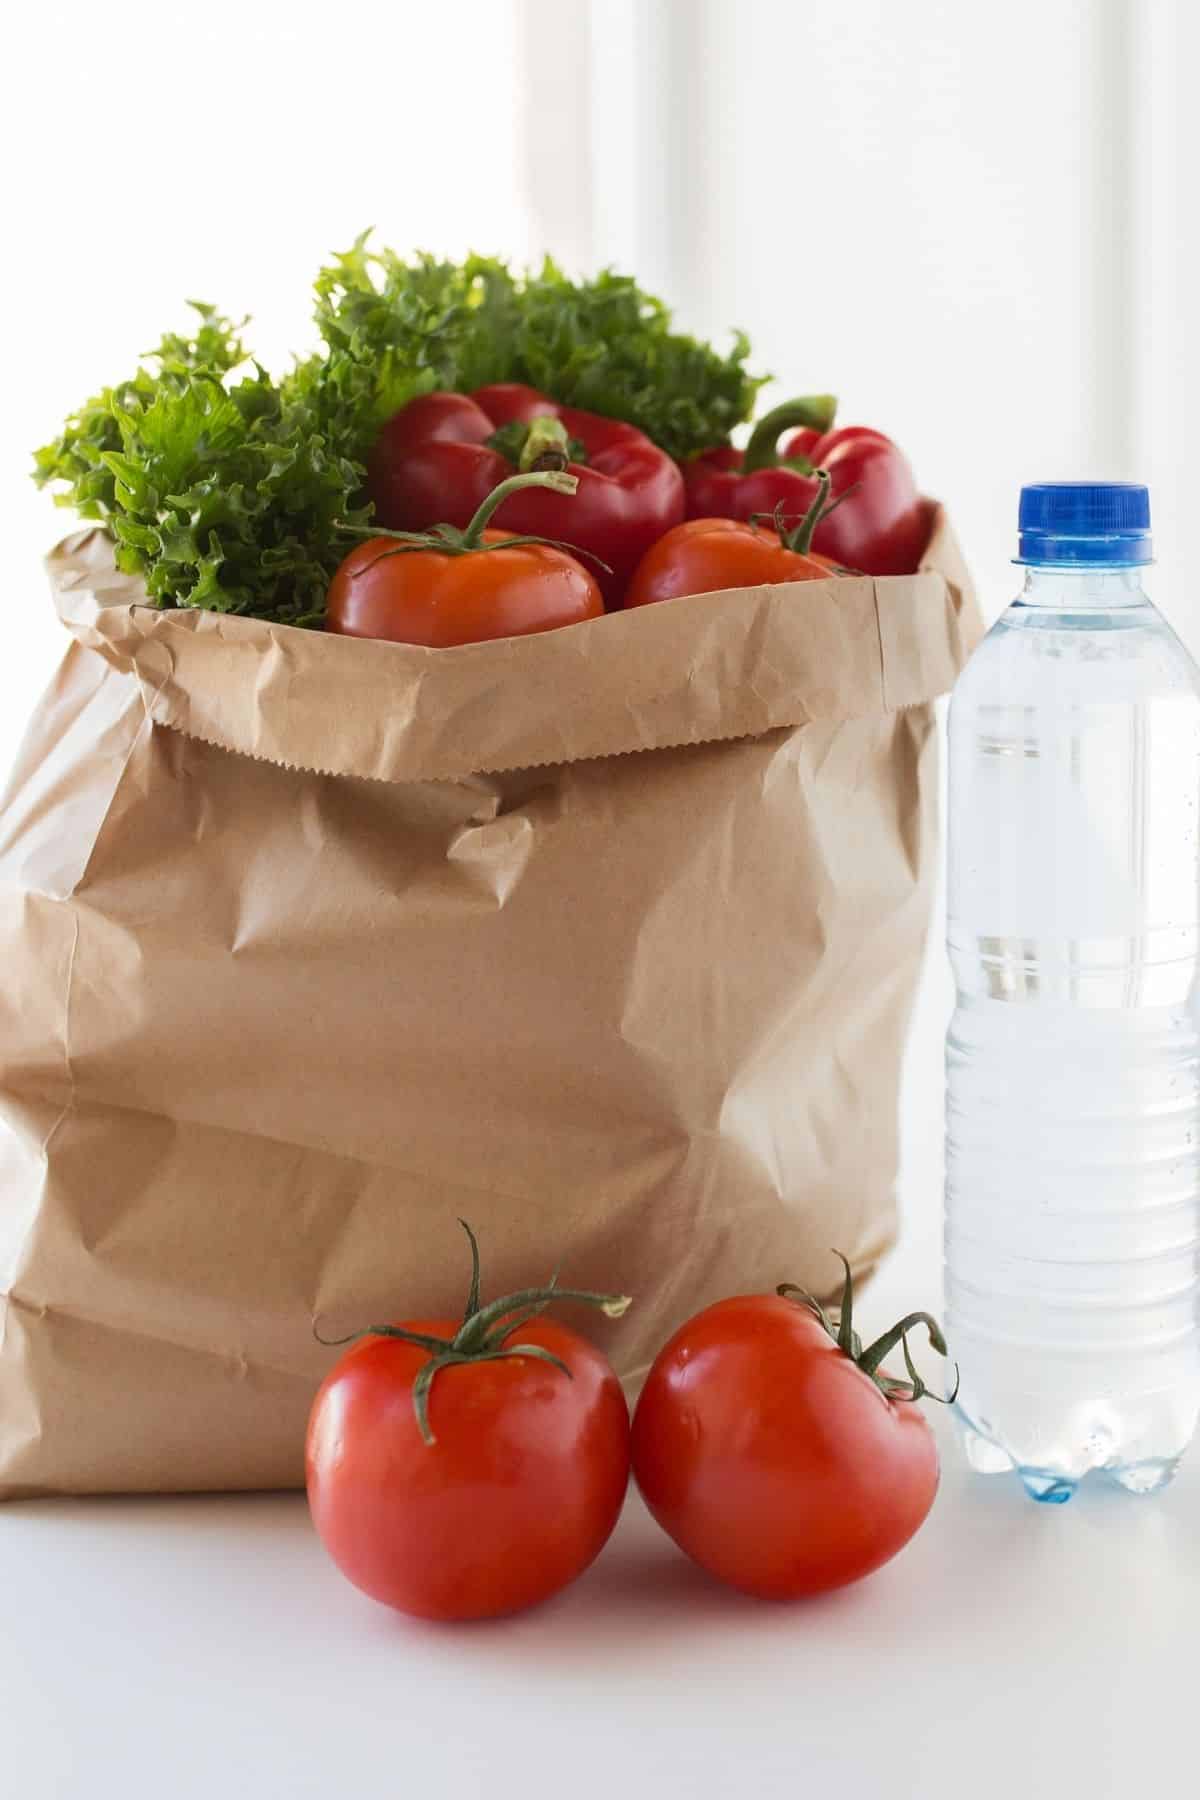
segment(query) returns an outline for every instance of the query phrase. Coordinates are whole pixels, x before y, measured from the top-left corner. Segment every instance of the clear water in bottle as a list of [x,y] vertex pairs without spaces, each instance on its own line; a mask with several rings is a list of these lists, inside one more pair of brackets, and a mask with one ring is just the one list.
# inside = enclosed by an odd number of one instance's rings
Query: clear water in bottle
[[1142,591],[1142,568],[1150,559],[1148,492],[1128,485],[1044,484],[1021,493],[1021,551],[1026,586],[967,664],[950,706],[948,943],[958,997],[947,1041],[946,1305],[948,1334],[962,1373],[957,1409],[969,1462],[982,1473],[1016,1469],[1035,1499],[1062,1502],[1091,1471],[1142,1494],[1168,1482],[1194,1431],[1200,1406],[1200,1342],[1197,1325],[1200,1224],[1200,1049],[1195,1012],[1200,913],[1200,670]]

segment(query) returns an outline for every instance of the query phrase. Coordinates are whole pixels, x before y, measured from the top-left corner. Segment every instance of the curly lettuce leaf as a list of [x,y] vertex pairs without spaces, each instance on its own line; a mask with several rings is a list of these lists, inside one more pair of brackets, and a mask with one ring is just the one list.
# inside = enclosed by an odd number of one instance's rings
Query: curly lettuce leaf
[[144,578],[149,599],[164,607],[196,606],[302,624],[320,621],[329,578],[347,549],[338,522],[362,522],[369,514],[360,502],[364,468],[330,439],[317,372],[281,387],[261,368],[228,386],[230,376],[247,361],[237,328],[211,308],[199,306],[200,324],[193,338],[167,337],[132,379],[95,397],[68,421],[61,437],[35,454],[35,480],[63,485],[55,500],[109,526],[119,568]]

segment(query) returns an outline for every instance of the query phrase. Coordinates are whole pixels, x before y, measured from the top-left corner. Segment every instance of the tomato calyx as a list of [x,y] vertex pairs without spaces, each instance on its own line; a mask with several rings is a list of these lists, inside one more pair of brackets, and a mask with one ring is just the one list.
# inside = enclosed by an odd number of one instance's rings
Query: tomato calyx
[[569,436],[561,420],[551,416],[539,416],[527,421],[512,420],[496,429],[485,441],[485,445],[513,463],[519,472],[565,470],[571,462],[585,466],[588,460],[585,446],[579,438]]
[[[960,1373],[956,1362],[954,1389],[944,1399],[929,1388],[914,1365],[907,1334],[918,1326],[924,1326],[931,1347],[942,1357],[948,1356],[947,1344],[940,1326],[933,1316],[923,1311],[912,1312],[866,1347],[853,1325],[853,1277],[848,1260],[842,1252],[834,1251],[846,1273],[836,1324],[819,1300],[808,1291],[792,1283],[781,1283],[775,1291],[781,1298],[792,1300],[810,1311],[839,1349],[864,1372],[888,1399],[917,1401],[927,1397],[947,1406],[957,1398]],[[908,1376],[907,1382],[888,1375],[881,1367],[883,1361],[897,1346],[901,1347]]]
[[[794,399],[783,403],[768,412],[756,425],[748,441],[739,472],[744,475],[780,465],[795,467],[808,459],[794,458],[780,459],[778,452],[778,441],[785,430],[807,428],[825,436],[833,426],[837,405],[833,395],[816,395]],[[812,473],[810,464],[800,472]]]
[[444,522],[422,531],[400,531],[376,525],[340,525],[344,532],[368,539],[387,538],[394,545],[363,566],[362,572],[389,556],[420,550],[451,556],[505,551],[524,545],[546,545],[580,559],[588,559],[610,574],[609,566],[591,552],[554,538],[533,534],[514,534],[487,543],[483,535],[497,509],[512,494],[527,488],[542,487],[564,496],[575,495],[579,479],[560,468],[532,469],[504,479],[485,497],[464,529]]
[[814,474],[819,487],[807,511],[790,530],[782,499],[771,512],[752,513],[748,522],[752,525],[763,519],[770,519],[783,547],[799,555],[809,555],[817,527],[839,506],[856,491],[858,484],[847,488],[834,499],[829,499],[832,477],[827,470],[817,469]]
[[453,1339],[417,1332],[398,1325],[373,1325],[336,1339],[325,1339],[313,1328],[318,1341],[328,1347],[340,1347],[367,1337],[389,1337],[429,1351],[429,1359],[420,1369],[413,1384],[413,1405],[420,1434],[427,1447],[437,1443],[429,1421],[429,1396],[434,1380],[443,1369],[456,1365],[525,1357],[543,1361],[573,1380],[572,1371],[562,1359],[541,1345],[507,1342],[513,1334],[546,1311],[554,1301],[572,1301],[597,1307],[607,1318],[620,1319],[631,1305],[631,1296],[559,1288],[556,1271],[544,1286],[520,1290],[481,1306],[480,1300],[481,1263],[478,1242],[468,1222],[459,1220],[471,1247],[472,1277],[462,1325]]

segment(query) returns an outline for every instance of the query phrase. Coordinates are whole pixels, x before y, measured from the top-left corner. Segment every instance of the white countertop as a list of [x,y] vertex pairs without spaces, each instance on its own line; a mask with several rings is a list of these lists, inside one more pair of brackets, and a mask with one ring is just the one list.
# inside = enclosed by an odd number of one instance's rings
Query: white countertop
[[[1008,1800],[1011,1795],[1093,1800],[1195,1789],[1194,1650],[1200,1630],[1200,1453],[1167,1493],[1145,1502],[1102,1489],[1061,1508],[1037,1508],[1013,1482],[968,1476],[940,1411],[944,1482],[930,1522],[896,1562],[859,1586],[797,1608],[773,1608],[723,1591],[684,1560],[632,1498],[613,1542],[585,1579],[546,1608],[503,1624],[447,1629],[410,1623],[358,1595],[323,1556],[300,1496],[27,1503],[0,1509],[0,1793],[15,1800],[261,1800],[513,1797],[709,1796],[839,1794],[850,1800]],[[938,1295],[940,1041],[949,995],[936,950],[922,994],[905,1095],[904,1246],[862,1301],[864,1325],[879,1326]]]

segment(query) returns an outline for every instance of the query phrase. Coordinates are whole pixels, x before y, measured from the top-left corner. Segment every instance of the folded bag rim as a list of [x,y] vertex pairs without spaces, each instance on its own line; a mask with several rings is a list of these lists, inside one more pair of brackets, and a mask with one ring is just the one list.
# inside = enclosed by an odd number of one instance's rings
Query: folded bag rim
[[612,614],[554,631],[438,650],[346,637],[202,609],[161,610],[147,603],[141,579],[117,571],[111,541],[101,526],[84,529],[65,538],[46,558],[57,610],[74,638],[138,681],[150,719],[227,750],[318,773],[392,781],[441,780],[748,737],[779,727],[884,714],[931,701],[950,688],[982,629],[969,577],[944,508],[933,505],[930,537],[920,570],[912,576],[855,577],[727,590]]

